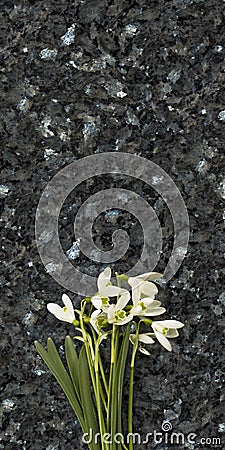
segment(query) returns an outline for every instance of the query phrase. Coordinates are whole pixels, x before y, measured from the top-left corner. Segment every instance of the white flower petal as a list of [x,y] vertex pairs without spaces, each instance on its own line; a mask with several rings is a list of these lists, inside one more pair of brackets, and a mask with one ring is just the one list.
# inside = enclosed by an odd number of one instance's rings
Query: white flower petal
[[138,348],[140,352],[148,356],[150,355],[150,352],[146,349],[140,345]]
[[107,314],[109,323],[111,323],[113,321],[115,309],[115,305],[113,303],[108,309]]
[[157,301],[152,298],[148,297],[145,297],[141,299],[142,303],[143,301],[146,306],[156,307],[161,305],[161,302]]
[[137,277],[129,277],[127,283],[128,281],[128,283],[132,288],[137,286],[138,284],[139,286],[139,280],[138,282]]
[[179,334],[177,330],[175,329],[169,329],[166,334],[167,338],[177,338],[175,337],[179,336]]
[[132,307],[131,312],[133,315],[138,315],[139,317],[142,313],[143,315],[143,310],[141,306],[139,305],[135,305],[137,306]]
[[163,274],[156,272],[148,272],[150,273],[145,273],[141,275],[140,275],[137,277],[145,280],[152,281],[153,281],[163,277]]
[[48,311],[51,313],[59,320],[71,323],[75,320],[75,317],[74,312],[71,316],[70,312],[66,311],[66,313],[63,308],[62,308],[58,305],[54,303],[48,303],[47,306]]
[[130,294],[127,290],[127,292],[123,293],[119,298],[116,304],[116,310],[121,310],[126,306],[130,299]]
[[141,281],[140,289],[142,293],[143,293],[149,297],[155,296],[158,292],[158,290],[155,284],[147,281]]
[[130,314],[122,321],[116,321],[114,322],[118,325],[123,325],[131,321],[132,319],[133,321],[133,316],[134,315]]
[[139,337],[139,341],[146,344],[154,344],[155,342],[147,333],[145,334],[140,334]]
[[165,329],[165,327],[174,329],[178,328],[178,329],[183,327],[185,325],[179,321],[173,320],[165,320],[163,321],[158,321],[157,323],[164,327]]
[[170,343],[167,338],[163,334],[158,332],[158,331],[155,330],[155,335],[158,340],[163,347],[169,351],[172,351],[172,348]]
[[104,271],[100,273],[97,283],[99,292],[101,293],[102,289],[105,287],[108,282],[110,282],[111,276],[111,268],[109,267],[107,267]]
[[152,326],[153,330],[155,331],[155,330],[161,333],[162,333],[162,332],[165,327],[160,323],[164,321],[159,322],[161,321],[154,321],[151,326]]
[[97,296],[95,296],[91,298],[91,301],[94,307],[99,310],[100,308],[101,310],[102,305],[102,301],[101,297]]
[[[72,315],[70,316],[74,315],[74,308],[71,300],[67,294],[63,294],[62,296],[62,300],[69,313]],[[75,319],[75,316],[74,317]]]
[[92,312],[90,319],[90,323],[97,333],[98,335],[99,333],[100,332],[98,327],[97,326],[97,320],[98,316],[102,315],[103,314],[101,310],[94,310],[96,311]]
[[93,311],[90,318],[92,320],[96,320],[99,315],[103,313],[102,312],[100,309],[96,309],[98,310]]
[[133,302],[134,304],[139,301],[141,294],[143,294],[148,297],[154,299],[154,297],[158,292],[158,290],[156,286],[152,283],[143,279],[140,277],[131,277],[128,279],[128,283],[132,288],[132,292]]
[[103,297],[113,297],[119,295],[121,291],[121,287],[120,289],[119,287],[110,285],[111,286],[106,286],[101,289],[100,294]]
[[140,290],[137,286],[137,288],[132,288],[132,300],[134,305],[139,302],[140,298]]
[[166,309],[162,307],[157,307],[159,308],[151,308],[144,313],[145,316],[153,316],[151,317],[163,314],[165,311],[166,313]]

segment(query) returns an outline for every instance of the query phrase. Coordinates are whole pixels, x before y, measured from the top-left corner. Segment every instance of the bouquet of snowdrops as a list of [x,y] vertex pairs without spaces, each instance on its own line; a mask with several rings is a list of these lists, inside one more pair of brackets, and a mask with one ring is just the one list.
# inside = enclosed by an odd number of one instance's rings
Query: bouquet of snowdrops
[[[183,327],[183,323],[176,320],[151,320],[155,317],[164,314],[166,310],[161,306],[161,302],[155,299],[158,289],[153,282],[163,276],[155,272],[146,273],[136,277],[116,274],[117,286],[113,286],[111,282],[111,270],[108,266],[98,277],[98,292],[93,296],[82,299],[80,309],[74,309],[72,302],[65,293],[62,297],[64,308],[51,302],[47,306],[48,310],[58,319],[73,324],[75,328],[75,334],[73,338],[66,336],[65,341],[65,352],[67,369],[63,364],[52,339],[48,338],[47,350],[36,340],[35,345],[37,350],[64,391],[80,423],[83,433],[83,437],[91,450],[133,450],[132,412],[135,357],[138,350],[146,355],[150,355],[148,348],[157,341],[168,351],[172,350],[170,339],[178,336],[178,329]],[[133,344],[130,360],[130,372],[128,410],[127,417],[126,438],[123,431],[122,414],[122,405],[124,373],[128,358],[129,343]],[[109,369],[102,360],[101,351],[101,342],[106,339],[110,339],[111,349],[111,355]],[[75,340],[81,341],[81,348],[78,355],[76,348]],[[128,283],[132,293],[121,286],[122,281]]]

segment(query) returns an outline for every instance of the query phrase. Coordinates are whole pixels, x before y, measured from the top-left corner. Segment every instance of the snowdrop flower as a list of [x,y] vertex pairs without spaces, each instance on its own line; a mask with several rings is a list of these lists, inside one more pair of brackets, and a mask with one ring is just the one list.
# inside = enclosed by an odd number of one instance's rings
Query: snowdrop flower
[[133,319],[133,314],[129,313],[128,313],[123,309],[126,306],[130,299],[130,293],[127,291],[122,293],[122,294],[118,299],[116,304],[111,304],[108,309],[107,312],[107,317],[108,323],[112,324],[123,325],[127,323]]
[[177,330],[177,329],[181,328],[185,325],[184,324],[178,321],[174,320],[166,320],[162,321],[156,321],[151,324],[155,336],[162,346],[168,350],[168,351],[172,351],[172,348],[168,338],[174,338],[178,336],[179,334]]
[[114,297],[119,295],[120,294],[128,292],[126,289],[121,288],[117,286],[112,286],[111,281],[110,283],[111,275],[111,270],[108,266],[99,276],[97,282],[98,287],[98,291],[96,295],[94,295],[91,299],[92,304],[94,305],[96,309],[100,309],[104,311],[106,311],[110,305],[109,302],[109,297]]
[[166,310],[166,309],[160,306],[161,302],[148,297],[146,297],[135,303],[130,312],[135,316],[139,316],[141,318],[145,316],[155,316],[163,314]]
[[97,282],[98,289],[97,296],[105,298],[108,297],[112,297],[116,296],[121,292],[121,288],[112,285],[110,281],[111,277],[111,269],[112,268],[108,267],[99,275]]
[[107,324],[107,314],[99,309],[97,309],[91,314],[90,319],[90,323],[95,330],[98,335],[101,331],[100,330],[102,326],[102,325]]
[[67,322],[75,324],[76,324],[80,323],[75,319],[75,314],[72,302],[69,297],[65,294],[62,295],[62,300],[65,306],[61,308],[58,304],[52,303],[48,303],[47,306],[48,311],[54,315],[57,319]]
[[[138,339],[138,350],[142,353],[146,355],[150,355],[150,352],[146,349],[144,348],[142,344],[153,344],[156,342],[149,336],[153,334],[151,333],[142,333],[144,334],[139,334]],[[134,345],[136,339],[136,335],[135,334],[131,334],[129,338],[131,343]]]
[[109,302],[109,298],[107,297],[101,297],[97,295],[96,295],[91,298],[91,301],[93,305],[96,309],[106,311],[109,306],[110,306]]
[[136,304],[140,299],[141,298],[145,297],[149,297],[153,299],[158,292],[158,290],[155,284],[149,281],[151,280],[155,280],[163,276],[162,275],[162,274],[155,272],[149,272],[151,273],[146,273],[138,276],[136,277],[129,277],[127,282],[131,286],[132,290],[132,298],[134,303]]

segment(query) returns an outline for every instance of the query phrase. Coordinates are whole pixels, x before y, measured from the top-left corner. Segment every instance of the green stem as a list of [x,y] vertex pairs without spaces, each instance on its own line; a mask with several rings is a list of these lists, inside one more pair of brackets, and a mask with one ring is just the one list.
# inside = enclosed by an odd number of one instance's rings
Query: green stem
[[[90,340],[88,338],[88,334],[85,329],[83,319],[83,311],[85,307],[85,303],[82,309],[81,308],[80,320],[80,324],[84,341],[85,348],[87,357],[88,364],[90,372],[92,383],[93,388],[95,397],[96,399],[97,391],[95,377],[94,368],[93,353],[94,353],[91,341],[91,337],[89,334]],[[89,347],[91,346],[92,348]]]
[[[108,399],[108,387],[105,375],[101,358],[100,352],[98,352],[98,361],[99,363],[100,371],[104,386],[107,397]],[[101,383],[100,386],[100,390],[101,398],[106,412],[107,414],[107,403],[104,394],[103,389]],[[96,334],[92,326],[91,328],[90,326],[94,342],[95,347],[95,349],[97,344]]]
[[103,382],[105,390],[105,391],[108,397],[109,390],[105,375],[103,367],[102,360],[100,354],[99,355],[99,364],[101,375]]
[[[100,391],[101,383],[100,385],[99,362],[99,342],[97,341],[95,345],[95,368],[96,388],[96,402],[98,415],[100,430],[101,437],[106,433],[106,429],[105,425],[104,420],[101,403],[101,395]],[[106,450],[108,449],[108,445],[104,442],[101,439],[101,444],[102,450]]]
[[139,330],[140,326],[140,321],[136,329],[136,335],[131,359],[130,370],[129,394],[128,407],[128,426],[129,446],[129,450],[133,450],[133,438],[132,440],[133,426],[132,422],[133,414],[133,394],[134,374],[134,367],[136,354],[138,347]]
[[110,426],[111,406],[112,389],[113,375],[114,370],[115,354],[115,339],[116,327],[117,326],[113,325],[112,335],[111,342],[111,359],[110,366],[109,385],[108,397],[107,414],[107,432],[110,432]]
[[116,444],[114,440],[115,439],[115,435],[117,431],[118,411],[118,387],[117,372],[118,350],[119,334],[119,330],[117,326],[115,330],[114,350],[115,354],[114,355],[114,364],[112,381],[111,398],[111,405],[110,412],[111,416],[110,433],[112,442],[111,447],[112,450],[120,450],[121,448],[120,444]]

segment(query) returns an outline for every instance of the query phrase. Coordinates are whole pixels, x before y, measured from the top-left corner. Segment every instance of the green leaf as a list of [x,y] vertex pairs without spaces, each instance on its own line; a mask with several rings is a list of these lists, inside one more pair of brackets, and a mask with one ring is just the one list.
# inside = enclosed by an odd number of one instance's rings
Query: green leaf
[[123,391],[124,375],[126,364],[128,350],[129,344],[130,328],[130,324],[129,324],[123,337],[123,339],[118,359],[116,371],[116,375],[115,373],[116,378],[117,392],[116,390],[117,398],[117,432],[122,433],[122,421],[121,417],[122,405],[122,395]]
[[73,340],[70,336],[66,336],[65,341],[65,351],[67,363],[69,370],[70,374],[76,394],[80,402],[80,398],[79,377],[79,362],[77,353],[74,344]]
[[[93,437],[99,433],[99,429],[95,405],[93,401],[91,390],[91,379],[90,374],[86,352],[85,345],[81,349],[79,359],[79,384],[81,400],[83,409],[83,413],[86,426],[87,430],[93,429]],[[88,445],[95,450],[100,450],[100,446],[99,443],[94,443],[94,442]]]
[[47,352],[39,342],[35,341],[35,346],[38,352],[60,385],[68,399],[77,417],[84,432],[86,432],[85,422],[82,410],[81,409],[77,395],[70,377],[67,372],[59,356],[53,341],[49,337],[47,344],[48,351]]

